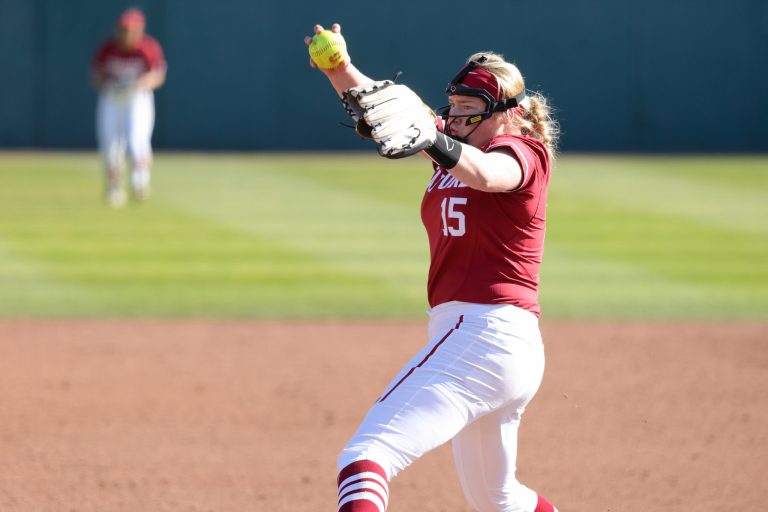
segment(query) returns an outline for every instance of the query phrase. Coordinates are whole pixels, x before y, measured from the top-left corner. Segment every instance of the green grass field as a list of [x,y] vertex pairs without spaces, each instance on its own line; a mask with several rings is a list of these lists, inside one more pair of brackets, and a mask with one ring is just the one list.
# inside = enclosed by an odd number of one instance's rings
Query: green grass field
[[[0,153],[0,317],[105,317],[402,318],[424,316],[427,244],[419,218],[419,202],[430,170],[423,160],[388,161],[372,155],[348,154],[160,154],[156,156],[153,197],[148,203],[113,211],[101,203],[102,172],[95,153]],[[763,320],[768,318],[768,157],[662,157],[564,156],[558,161],[550,191],[549,220],[541,294],[545,318]]]

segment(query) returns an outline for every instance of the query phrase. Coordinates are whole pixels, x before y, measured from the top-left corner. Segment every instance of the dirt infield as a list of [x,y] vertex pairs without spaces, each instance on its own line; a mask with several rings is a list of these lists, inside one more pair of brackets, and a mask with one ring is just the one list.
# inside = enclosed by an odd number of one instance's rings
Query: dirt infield
[[[335,455],[386,383],[421,345],[426,326],[421,323],[291,324],[205,321],[4,321],[0,321],[0,510],[5,512],[208,511],[318,512],[335,510]],[[523,419],[518,474],[521,480],[550,498],[563,512],[764,510],[768,469],[768,324],[596,324],[543,322],[548,364],[542,388]],[[422,458],[393,482],[390,512],[467,512],[446,445]]]

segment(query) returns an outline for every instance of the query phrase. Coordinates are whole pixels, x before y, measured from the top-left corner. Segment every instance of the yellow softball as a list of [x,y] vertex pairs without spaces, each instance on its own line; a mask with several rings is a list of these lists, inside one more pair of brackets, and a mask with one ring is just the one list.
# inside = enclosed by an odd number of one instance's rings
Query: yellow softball
[[347,58],[346,42],[341,34],[328,30],[325,30],[313,36],[312,41],[309,46],[309,53],[312,60],[318,67],[325,69],[332,69],[343,63]]

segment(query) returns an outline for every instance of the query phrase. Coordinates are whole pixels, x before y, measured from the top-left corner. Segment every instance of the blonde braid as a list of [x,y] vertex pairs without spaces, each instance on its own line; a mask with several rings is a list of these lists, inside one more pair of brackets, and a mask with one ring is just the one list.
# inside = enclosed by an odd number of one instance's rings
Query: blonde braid
[[522,135],[528,135],[540,141],[545,145],[552,156],[554,157],[557,151],[557,144],[559,136],[559,126],[556,120],[554,120],[551,113],[551,109],[546,98],[538,92],[530,92],[522,106],[524,115],[518,122]]

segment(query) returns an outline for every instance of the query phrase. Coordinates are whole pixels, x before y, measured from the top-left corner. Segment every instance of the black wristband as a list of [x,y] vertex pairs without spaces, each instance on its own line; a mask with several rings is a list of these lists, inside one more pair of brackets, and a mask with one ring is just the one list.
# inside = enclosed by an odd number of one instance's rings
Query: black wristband
[[428,156],[444,169],[450,169],[456,166],[460,159],[462,151],[462,144],[458,141],[438,131],[435,143],[425,151]]

